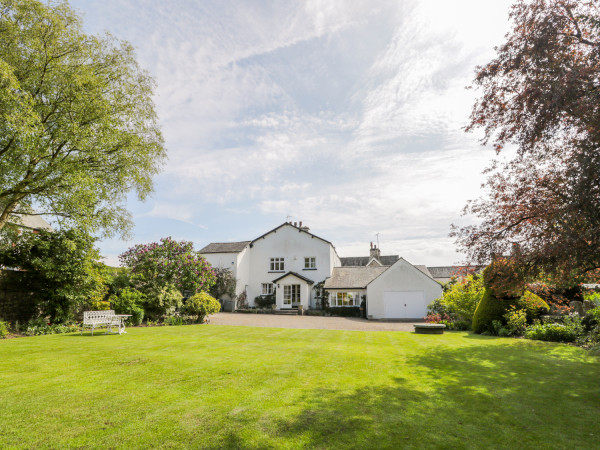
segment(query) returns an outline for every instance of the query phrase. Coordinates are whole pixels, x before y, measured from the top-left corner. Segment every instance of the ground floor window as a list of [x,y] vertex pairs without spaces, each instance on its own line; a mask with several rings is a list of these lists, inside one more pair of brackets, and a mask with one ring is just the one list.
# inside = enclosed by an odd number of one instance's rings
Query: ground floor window
[[360,306],[360,297],[361,299],[360,293],[356,292],[337,292],[335,296],[334,295],[331,302],[331,306],[337,306],[335,307],[346,306]]
[[262,283],[262,295],[271,295],[273,292],[273,283]]
[[290,305],[294,303],[300,303],[300,285],[284,285],[284,289],[283,304],[286,305]]

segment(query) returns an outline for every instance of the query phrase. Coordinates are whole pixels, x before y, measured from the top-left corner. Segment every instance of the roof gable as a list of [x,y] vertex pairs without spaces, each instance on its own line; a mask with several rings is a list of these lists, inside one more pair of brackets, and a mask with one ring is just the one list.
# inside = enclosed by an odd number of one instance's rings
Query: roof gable
[[308,283],[309,284],[314,284],[314,281],[307,278],[295,272],[291,271],[288,272],[273,280],[273,284],[289,276],[293,276]]
[[272,233],[276,233],[280,229],[287,226],[292,228],[298,230],[299,233],[305,233],[310,237],[318,239],[332,246],[333,248],[333,244],[331,242],[313,234],[299,227],[287,222],[286,222],[271,230],[255,239],[250,242],[250,247],[257,241],[264,238]]
[[407,267],[423,279],[434,284],[438,287],[441,285],[437,281],[432,278],[431,275],[426,273],[426,272],[419,268],[420,267],[427,268],[424,266],[416,266],[412,264],[403,258],[401,256],[398,261],[393,265],[388,268],[391,274],[396,267],[402,266]]

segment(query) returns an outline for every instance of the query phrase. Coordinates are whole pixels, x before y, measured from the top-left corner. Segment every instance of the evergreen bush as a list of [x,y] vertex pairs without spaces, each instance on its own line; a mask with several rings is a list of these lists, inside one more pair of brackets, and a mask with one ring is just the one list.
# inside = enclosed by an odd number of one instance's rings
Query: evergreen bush
[[201,292],[194,295],[187,300],[186,307],[187,311],[189,314],[198,316],[198,322],[202,323],[205,317],[211,314],[214,314],[220,311],[221,305],[216,299],[206,292]]
[[490,288],[486,288],[481,300],[478,304],[473,317],[472,328],[475,333],[482,333],[486,331],[496,334],[496,332],[492,324],[493,321],[498,321],[502,322],[505,313],[509,305],[508,302],[502,299],[498,299]]

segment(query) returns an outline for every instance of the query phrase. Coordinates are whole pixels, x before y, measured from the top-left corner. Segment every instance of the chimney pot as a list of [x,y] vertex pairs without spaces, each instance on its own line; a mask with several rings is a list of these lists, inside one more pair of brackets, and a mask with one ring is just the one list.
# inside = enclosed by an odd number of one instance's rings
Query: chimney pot
[[370,242],[370,247],[372,250],[373,246],[373,242]]
[[299,227],[302,228],[302,221],[299,222]]
[[297,227],[297,222],[293,222],[295,223],[293,225]]

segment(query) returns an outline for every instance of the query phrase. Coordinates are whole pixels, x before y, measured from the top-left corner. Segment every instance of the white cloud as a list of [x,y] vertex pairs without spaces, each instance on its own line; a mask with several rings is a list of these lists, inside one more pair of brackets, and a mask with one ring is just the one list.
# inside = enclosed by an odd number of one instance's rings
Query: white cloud
[[[87,14],[86,25],[95,31],[107,28],[121,38],[128,39],[138,48],[141,62],[157,77],[158,89],[156,101],[169,151],[169,161],[152,202],[136,207],[136,222],[142,236],[167,235],[170,229],[146,229],[158,221],[142,222],[143,218],[168,219],[207,227],[198,239],[223,240],[225,235],[252,239],[251,230],[269,230],[288,215],[308,223],[337,245],[341,252],[359,252],[379,231],[387,249],[418,263],[445,264],[459,260],[447,235],[450,223],[457,219],[466,199],[477,197],[482,171],[492,153],[479,148],[475,135],[465,135],[460,128],[466,124],[475,93],[464,89],[472,77],[475,65],[488,61],[507,28],[508,0],[489,2],[466,0],[451,2],[429,0],[368,2],[322,1],[256,3],[141,0],[73,0]],[[106,252],[119,246],[106,244]]]

